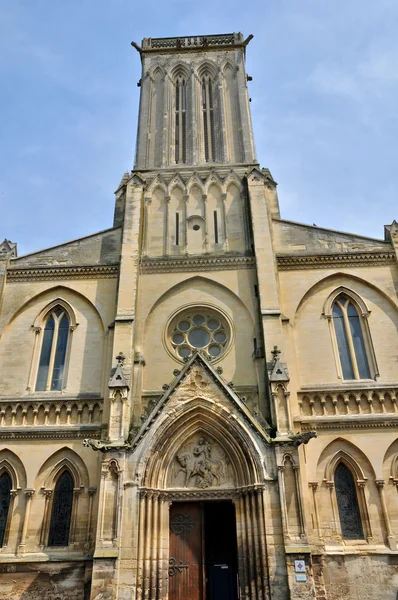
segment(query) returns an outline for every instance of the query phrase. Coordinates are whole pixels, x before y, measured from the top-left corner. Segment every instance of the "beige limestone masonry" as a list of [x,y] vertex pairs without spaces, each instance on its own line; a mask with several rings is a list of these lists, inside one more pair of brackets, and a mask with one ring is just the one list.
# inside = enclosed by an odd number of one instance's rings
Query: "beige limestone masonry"
[[[116,193],[114,228],[19,258],[15,246],[6,240],[0,246],[0,479],[6,472],[11,481],[0,555],[0,600],[81,600],[177,600],[170,595],[170,507],[177,502],[232,502],[236,521],[237,555],[236,575],[241,600],[360,600],[395,600],[398,587],[398,225],[386,226],[384,241],[281,220],[275,180],[255,160],[244,57],[249,39],[237,33],[219,36],[147,39],[139,46],[143,67],[135,170],[124,175]],[[340,292],[351,298],[358,311],[371,378],[344,379],[332,316],[333,303]],[[68,312],[70,331],[61,390],[35,391],[46,318],[57,305]],[[210,313],[224,323],[226,340],[217,358],[204,351],[180,358],[171,339],[171,323],[188,314]],[[351,471],[363,534],[349,540],[343,529],[334,473],[341,463]],[[48,546],[58,479],[67,469],[73,480],[69,535],[66,546]],[[185,82],[187,96],[184,153],[176,136],[176,82]],[[205,119],[202,103],[203,84],[214,83],[213,130]],[[306,581],[298,581],[294,561],[305,562]]]

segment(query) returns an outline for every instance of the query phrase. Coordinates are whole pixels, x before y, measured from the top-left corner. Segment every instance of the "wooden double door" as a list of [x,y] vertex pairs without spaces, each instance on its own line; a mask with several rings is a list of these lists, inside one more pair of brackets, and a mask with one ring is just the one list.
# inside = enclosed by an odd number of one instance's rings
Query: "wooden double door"
[[170,538],[169,573],[169,600],[238,600],[237,552],[235,510],[233,503],[229,501],[211,502],[179,502],[173,503],[170,510],[169,531]]

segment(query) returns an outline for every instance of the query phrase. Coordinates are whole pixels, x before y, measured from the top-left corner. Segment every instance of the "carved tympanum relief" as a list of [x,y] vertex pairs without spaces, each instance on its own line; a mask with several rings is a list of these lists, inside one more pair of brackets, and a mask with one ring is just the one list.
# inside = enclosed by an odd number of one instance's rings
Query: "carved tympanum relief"
[[184,444],[176,454],[173,461],[169,476],[168,487],[177,488],[193,488],[230,487],[235,485],[233,469],[230,461],[221,447],[216,443],[203,436],[196,437]]

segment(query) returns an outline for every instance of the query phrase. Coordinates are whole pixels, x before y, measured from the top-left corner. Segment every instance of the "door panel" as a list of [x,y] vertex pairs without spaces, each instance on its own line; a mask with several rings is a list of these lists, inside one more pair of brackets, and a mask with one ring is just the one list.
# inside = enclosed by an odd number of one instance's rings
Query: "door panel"
[[169,530],[170,536],[169,575],[169,600],[203,600],[203,564],[202,555],[203,544],[202,507],[197,503],[173,503],[170,512]]

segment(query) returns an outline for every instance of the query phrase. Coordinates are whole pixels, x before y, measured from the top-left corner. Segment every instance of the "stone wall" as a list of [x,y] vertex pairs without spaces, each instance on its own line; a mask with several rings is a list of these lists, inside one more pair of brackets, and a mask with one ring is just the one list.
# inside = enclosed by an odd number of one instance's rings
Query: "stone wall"
[[91,562],[70,562],[68,563],[28,563],[0,564],[0,600],[55,600],[88,600],[90,596],[91,576]]

